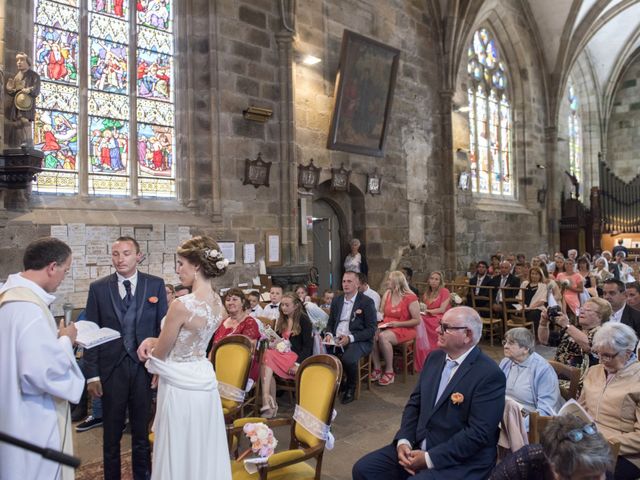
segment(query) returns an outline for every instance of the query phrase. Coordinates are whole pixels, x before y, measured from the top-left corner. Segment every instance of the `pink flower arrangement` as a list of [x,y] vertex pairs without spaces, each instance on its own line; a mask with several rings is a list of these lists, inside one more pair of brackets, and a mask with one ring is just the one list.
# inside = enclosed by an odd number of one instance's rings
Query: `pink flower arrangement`
[[251,443],[251,450],[261,457],[266,458],[273,454],[278,442],[274,435],[272,430],[265,423],[248,423],[244,425],[243,430],[247,437]]

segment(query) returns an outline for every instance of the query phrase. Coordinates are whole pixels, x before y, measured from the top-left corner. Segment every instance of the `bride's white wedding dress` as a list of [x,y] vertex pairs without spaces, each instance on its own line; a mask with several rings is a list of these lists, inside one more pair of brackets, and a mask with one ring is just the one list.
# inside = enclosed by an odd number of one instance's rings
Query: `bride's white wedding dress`
[[214,479],[219,480],[231,479],[230,463],[223,414],[214,371],[212,365],[206,357],[206,348],[215,330],[222,321],[223,306],[219,296],[215,293],[207,300],[199,300],[192,294],[177,298],[184,304],[190,316],[181,328],[173,348],[164,362],[151,356],[146,365],[150,372],[159,375],[157,406],[153,429],[155,436],[153,451],[152,480]]

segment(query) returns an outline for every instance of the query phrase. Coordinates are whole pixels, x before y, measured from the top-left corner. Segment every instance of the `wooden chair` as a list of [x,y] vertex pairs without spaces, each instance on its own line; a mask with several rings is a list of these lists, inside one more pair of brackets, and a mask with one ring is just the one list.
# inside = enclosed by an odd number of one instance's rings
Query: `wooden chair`
[[229,423],[240,416],[248,401],[246,397],[242,400],[224,397],[224,386],[229,385],[244,392],[248,380],[254,353],[254,346],[250,339],[243,335],[229,335],[218,342],[212,350],[211,357],[219,387],[225,422]]
[[550,360],[548,362],[553,368],[560,380],[569,380],[569,388],[560,387],[561,394],[564,400],[575,399],[577,398],[581,375],[581,371],[579,368],[566,365],[556,361]]
[[360,398],[361,386],[362,382],[366,382],[368,391],[371,389],[371,383],[370,374],[372,370],[371,363],[371,354],[362,357],[359,359],[358,374],[358,380],[356,384],[355,397],[356,401]]
[[[258,465],[258,475],[250,475],[246,470],[242,461],[232,460],[232,476],[234,480],[267,479],[270,475],[274,478],[307,479],[320,480],[325,441],[314,436],[292,418],[281,418],[268,420],[258,417],[237,419],[228,429],[229,443],[234,458],[238,457],[238,445],[245,423],[265,423],[272,428],[287,425],[291,426],[289,450],[277,452],[270,456],[266,464]],[[331,424],[334,405],[342,374],[342,364],[336,357],[329,355],[317,355],[308,358],[301,364],[296,376],[296,394],[298,405],[327,425]],[[305,461],[316,458],[315,469]]]
[[404,342],[393,346],[394,360],[398,357],[401,358],[402,366],[402,382],[406,383],[408,374],[414,375],[414,363],[415,338]]
[[502,319],[494,317],[494,313],[492,309],[494,294],[494,287],[482,287],[482,290],[488,291],[488,296],[477,295],[475,292],[475,287],[470,289],[471,293],[472,307],[481,317],[483,325],[483,333],[488,333],[491,347],[494,343],[494,337],[500,338],[502,335]]
[[513,302],[512,298],[516,298],[519,293],[523,299],[524,297],[524,290],[520,288],[508,287],[503,287],[502,306],[503,317],[505,332],[510,329],[521,327],[531,329],[535,339],[536,334],[533,322],[527,320],[524,308],[517,308],[516,305],[521,306],[523,303]]

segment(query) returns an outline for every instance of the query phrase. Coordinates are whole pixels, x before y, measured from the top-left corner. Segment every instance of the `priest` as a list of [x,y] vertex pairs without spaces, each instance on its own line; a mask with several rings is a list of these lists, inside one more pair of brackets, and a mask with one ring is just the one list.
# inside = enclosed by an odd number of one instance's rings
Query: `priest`
[[[77,332],[73,324],[67,327],[62,322],[57,326],[48,306],[56,299],[53,295],[71,267],[72,258],[69,246],[55,238],[45,237],[28,244],[23,258],[24,272],[10,275],[0,292],[0,431],[38,446],[72,453],[71,423],[68,402],[77,403],[80,399],[84,384],[84,377],[77,364],[72,348]],[[0,480],[18,479],[25,480],[47,479],[64,480],[73,478],[73,470],[9,444],[0,442]]]

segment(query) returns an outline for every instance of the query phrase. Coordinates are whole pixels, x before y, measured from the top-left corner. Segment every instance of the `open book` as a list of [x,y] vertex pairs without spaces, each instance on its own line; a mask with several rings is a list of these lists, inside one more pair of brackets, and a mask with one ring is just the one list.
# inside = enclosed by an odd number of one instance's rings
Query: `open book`
[[99,328],[96,323],[89,321],[76,321],[75,325],[78,332],[77,334],[76,343],[85,349],[89,349],[116,339],[121,337],[120,332],[109,328]]
[[277,343],[283,340],[271,326],[267,325],[264,330],[264,334],[267,339],[268,339],[270,343]]
[[593,419],[581,405],[574,399],[571,399],[567,401],[557,413],[558,416],[569,414],[574,415],[588,423],[594,423]]

